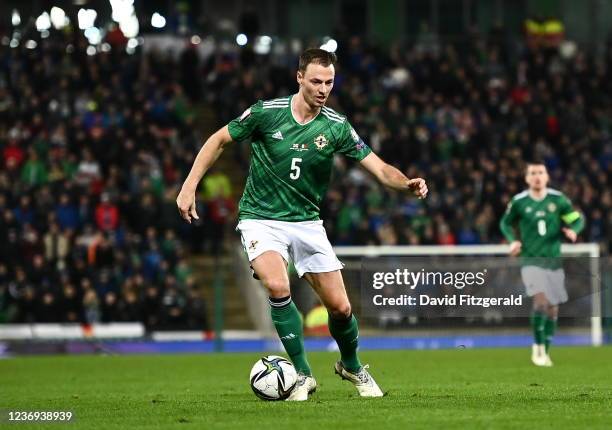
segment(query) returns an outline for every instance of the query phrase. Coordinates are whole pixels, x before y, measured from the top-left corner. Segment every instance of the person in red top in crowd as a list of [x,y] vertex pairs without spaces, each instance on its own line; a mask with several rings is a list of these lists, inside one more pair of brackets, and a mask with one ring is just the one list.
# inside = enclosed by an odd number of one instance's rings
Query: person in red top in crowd
[[443,221],[438,227],[437,243],[440,245],[456,245],[456,240],[455,236],[450,229],[449,225]]
[[14,139],[10,139],[7,146],[4,148],[3,153],[4,165],[8,168],[18,168],[22,163],[25,157],[25,153],[23,149],[19,146],[19,142]]
[[110,201],[108,194],[102,193],[100,201],[95,210],[95,218],[97,227],[103,231],[112,231],[117,229],[119,222],[119,211],[117,206]]

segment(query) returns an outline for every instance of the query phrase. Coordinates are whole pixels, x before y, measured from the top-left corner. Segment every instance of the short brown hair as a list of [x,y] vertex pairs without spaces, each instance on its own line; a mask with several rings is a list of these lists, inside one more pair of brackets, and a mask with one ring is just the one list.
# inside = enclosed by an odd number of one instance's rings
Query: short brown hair
[[526,175],[529,167],[538,165],[536,166],[542,165],[546,168],[547,167],[545,161],[542,159],[538,158],[534,158],[527,161],[524,166],[524,171]]
[[300,55],[299,59],[299,63],[298,70],[304,73],[308,65],[312,63],[315,64],[319,64],[325,67],[336,64],[337,60],[337,56],[332,52],[327,51],[319,48],[308,48]]

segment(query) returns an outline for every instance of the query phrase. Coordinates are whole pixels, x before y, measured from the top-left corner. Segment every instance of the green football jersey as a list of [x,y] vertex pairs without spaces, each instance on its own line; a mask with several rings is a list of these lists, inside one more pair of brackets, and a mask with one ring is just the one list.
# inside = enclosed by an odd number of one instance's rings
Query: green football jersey
[[545,197],[540,200],[536,200],[531,197],[528,191],[524,191],[513,197],[507,208],[505,213],[500,222],[500,227],[507,240],[511,242],[517,239],[513,230],[514,225],[518,223],[520,236],[518,240],[522,241],[521,257],[525,258],[542,257],[552,259],[548,264],[543,259],[541,264],[535,264],[546,266],[550,268],[560,267],[560,262],[553,262],[561,256],[561,244],[563,236],[561,229],[565,223],[578,234],[584,225],[581,214],[574,210],[570,201],[562,192],[548,188]]
[[251,138],[251,164],[243,195],[239,204],[239,219],[264,219],[297,222],[295,221],[319,220],[320,204],[326,193],[331,174],[334,154],[341,153],[359,162],[371,152],[370,148],[364,143],[345,118],[329,108],[323,107],[317,116],[305,124],[300,124],[295,120],[291,111],[291,96],[267,101],[259,101],[246,110],[240,117],[231,121],[228,126],[231,137],[235,142]]

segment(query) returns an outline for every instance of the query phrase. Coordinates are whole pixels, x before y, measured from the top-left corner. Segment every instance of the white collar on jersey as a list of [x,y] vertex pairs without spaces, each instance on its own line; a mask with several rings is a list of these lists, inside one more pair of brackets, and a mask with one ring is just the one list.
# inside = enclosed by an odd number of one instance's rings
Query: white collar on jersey
[[322,109],[319,109],[319,112],[312,118],[308,121],[304,123],[300,123],[296,118],[293,111],[293,99],[295,94],[293,95],[292,95],[289,102],[290,112],[292,117],[296,124],[300,125],[301,126],[305,126],[307,125],[316,119],[321,112]]

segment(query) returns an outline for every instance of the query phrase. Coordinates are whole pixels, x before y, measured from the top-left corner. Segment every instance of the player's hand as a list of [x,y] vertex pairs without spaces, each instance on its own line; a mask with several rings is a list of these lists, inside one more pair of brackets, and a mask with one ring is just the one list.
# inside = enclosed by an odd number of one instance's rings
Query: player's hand
[[177,206],[181,217],[191,224],[192,218],[197,220],[199,217],[196,211],[195,198],[195,193],[182,188],[176,200]]
[[565,227],[561,229],[562,230],[567,239],[573,243],[575,243],[577,239],[577,233],[569,228]]
[[409,180],[407,184],[409,189],[414,192],[414,193],[419,199],[423,199],[427,196],[428,190],[425,180],[421,178],[415,178]]
[[519,241],[512,241],[510,245],[510,255],[513,256],[517,256],[520,254],[522,246],[522,243]]

